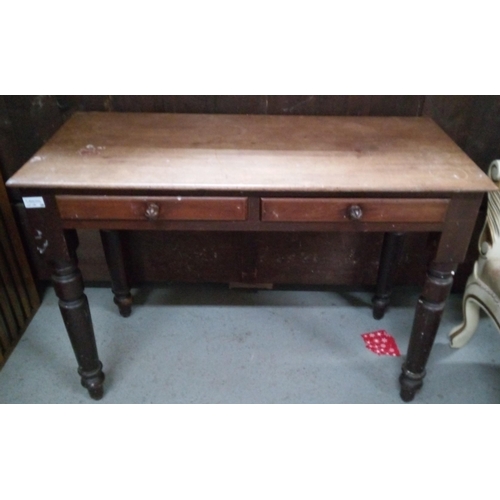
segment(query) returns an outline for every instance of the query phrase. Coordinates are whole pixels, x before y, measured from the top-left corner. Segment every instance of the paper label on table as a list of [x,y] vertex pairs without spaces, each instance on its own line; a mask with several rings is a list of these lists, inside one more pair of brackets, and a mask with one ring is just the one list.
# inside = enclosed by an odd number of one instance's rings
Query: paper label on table
[[46,208],[45,207],[45,205],[43,197],[24,197],[22,198],[26,209]]
[[395,339],[384,330],[379,330],[377,331],[369,332],[361,335],[365,343],[365,346],[371,351],[378,355],[396,356],[400,356],[400,352],[396,343]]

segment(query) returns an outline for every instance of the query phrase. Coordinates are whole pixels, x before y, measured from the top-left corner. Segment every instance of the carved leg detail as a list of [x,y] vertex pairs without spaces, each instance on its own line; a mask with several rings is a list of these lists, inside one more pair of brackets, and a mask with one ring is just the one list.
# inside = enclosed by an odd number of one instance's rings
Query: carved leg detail
[[401,256],[405,233],[385,233],[380,262],[375,295],[372,300],[373,308],[373,317],[376,319],[382,319],[390,302],[390,296],[392,291],[393,281],[396,269]]
[[425,374],[425,369],[440,322],[444,307],[453,282],[454,265],[445,269],[432,266],[428,273],[422,294],[418,301],[406,360],[402,368],[402,373],[400,377],[401,390],[400,394],[403,401],[410,401],[414,398],[416,391],[422,387]]
[[478,302],[471,297],[466,295],[463,300],[463,317],[464,315],[463,323],[452,330],[449,335],[450,339],[450,346],[454,348],[460,348],[467,344],[476,331],[478,325],[480,314],[480,306]]
[[112,285],[112,289],[114,296],[114,303],[118,306],[120,314],[125,318],[131,315],[132,298],[126,275],[124,258],[121,244],[121,240],[119,231],[106,231],[102,230],[100,233],[104,251],[111,278]]
[[103,395],[104,374],[102,370],[102,364],[98,358],[97,350],[90,312],[87,298],[83,292],[83,280],[75,261],[59,261],[53,264],[54,268],[52,279],[56,294],[59,298],[59,307],[79,366],[78,372],[81,377],[81,383],[86,388],[93,399],[101,399]]

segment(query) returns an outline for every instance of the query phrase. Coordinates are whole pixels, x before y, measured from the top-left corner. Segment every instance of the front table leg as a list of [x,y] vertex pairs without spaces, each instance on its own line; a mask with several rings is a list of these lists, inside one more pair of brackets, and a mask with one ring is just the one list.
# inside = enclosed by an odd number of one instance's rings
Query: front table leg
[[452,286],[454,272],[456,268],[455,264],[439,265],[433,264],[429,269],[423,290],[417,305],[406,360],[403,365],[400,379],[401,390],[400,394],[402,399],[407,402],[413,400],[416,392],[422,387],[425,374],[425,367],[429,357],[440,322],[447,298]]
[[59,298],[59,307],[79,366],[78,372],[81,377],[81,383],[88,391],[91,397],[97,400],[103,398],[103,384],[105,376],[102,370],[102,364],[99,360],[87,296],[83,293],[84,287],[82,277],[75,258],[68,260],[58,260],[52,262],[53,271],[52,280],[56,294]]

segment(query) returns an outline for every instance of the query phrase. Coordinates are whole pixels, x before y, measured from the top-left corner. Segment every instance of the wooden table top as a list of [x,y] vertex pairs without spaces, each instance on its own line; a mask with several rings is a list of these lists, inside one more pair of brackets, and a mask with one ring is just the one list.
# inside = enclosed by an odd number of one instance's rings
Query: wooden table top
[[48,142],[7,182],[10,187],[22,188],[134,190],[186,190],[305,192],[335,193],[356,192],[482,192],[497,189],[491,181],[430,118],[396,117],[345,117],[120,113],[92,112],[74,114]]

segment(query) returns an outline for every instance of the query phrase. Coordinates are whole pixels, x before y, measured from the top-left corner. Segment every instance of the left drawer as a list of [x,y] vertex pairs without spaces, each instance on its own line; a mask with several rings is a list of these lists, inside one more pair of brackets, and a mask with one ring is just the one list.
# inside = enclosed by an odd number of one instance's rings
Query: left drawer
[[60,214],[62,219],[71,220],[171,220],[214,221],[242,221],[247,219],[248,207],[248,199],[244,197],[194,197],[172,196],[166,197],[144,196],[92,196],[60,195],[56,198]]

